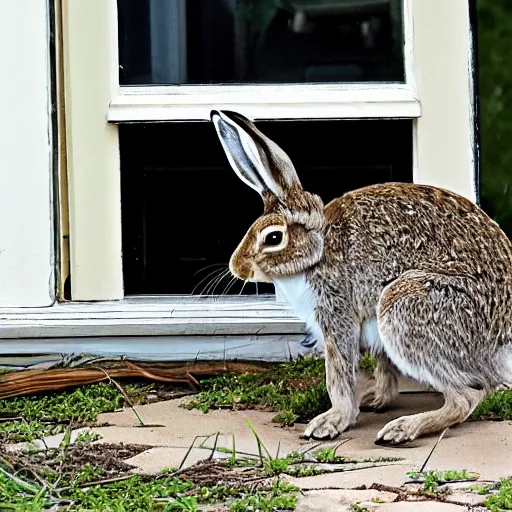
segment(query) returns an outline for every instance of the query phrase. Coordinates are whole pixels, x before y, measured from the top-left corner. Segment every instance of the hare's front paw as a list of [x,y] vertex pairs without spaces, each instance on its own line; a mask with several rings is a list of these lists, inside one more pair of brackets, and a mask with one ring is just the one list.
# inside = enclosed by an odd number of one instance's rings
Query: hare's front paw
[[375,441],[375,444],[382,445],[396,445],[415,440],[419,436],[424,419],[419,415],[418,415],[400,417],[386,424],[379,432]]
[[306,438],[325,439],[332,439],[336,437],[346,429],[349,425],[349,423],[344,416],[342,411],[335,409],[331,409],[311,420],[302,436]]

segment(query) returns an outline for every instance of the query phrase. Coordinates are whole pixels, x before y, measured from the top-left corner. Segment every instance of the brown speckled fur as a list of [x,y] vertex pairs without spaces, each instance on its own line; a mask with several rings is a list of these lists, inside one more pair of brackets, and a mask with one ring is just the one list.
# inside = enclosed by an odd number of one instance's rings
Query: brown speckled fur
[[[303,191],[290,161],[283,165],[273,165],[271,172],[282,188],[281,198],[264,191],[265,213],[249,230],[231,261],[232,273],[243,279],[269,279],[303,273],[314,292],[316,318],[325,340],[326,379],[333,408],[311,421],[305,432],[306,437],[332,438],[354,423],[359,410],[355,395],[356,372],[363,324],[376,317],[380,342],[373,348],[380,361],[374,386],[363,398],[363,403],[382,408],[396,395],[397,370],[435,388],[445,395],[445,405],[439,410],[398,418],[378,432],[377,443],[402,443],[465,421],[487,392],[512,385],[512,245],[498,226],[472,202],[454,193],[429,186],[393,183],[372,186],[351,192],[323,207],[319,197]],[[289,244],[280,252],[265,254],[251,252],[256,235],[266,215],[274,215],[288,228]],[[260,151],[265,152],[271,146],[251,122],[243,118],[243,129],[252,136]],[[266,161],[283,162],[282,151],[274,145]]]

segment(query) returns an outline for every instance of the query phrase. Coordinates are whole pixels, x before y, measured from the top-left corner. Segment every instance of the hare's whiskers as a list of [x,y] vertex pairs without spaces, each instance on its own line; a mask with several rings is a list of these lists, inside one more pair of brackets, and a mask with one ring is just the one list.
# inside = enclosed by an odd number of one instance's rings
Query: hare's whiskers
[[215,275],[217,275],[225,269],[220,268],[222,269],[217,269],[211,272],[200,280],[197,285],[193,288],[192,293],[193,294],[199,286],[212,276]]
[[213,263],[215,264],[208,265],[204,267],[203,267],[194,273],[193,276],[195,276],[206,270],[210,268],[217,267],[223,267],[227,265],[224,263]]
[[227,295],[233,286],[237,283],[238,279],[237,277],[233,276],[229,282],[227,286],[224,290],[222,294],[225,295]]
[[222,270],[224,271],[222,272],[211,279],[203,289],[201,293],[201,295],[210,295],[213,289],[223,278],[226,273],[226,270]]
[[220,278],[215,285],[212,291],[211,292],[212,295],[215,295],[215,292],[217,288],[222,282],[226,277],[228,277],[230,271],[228,270],[230,269],[226,269],[226,271],[222,274]]

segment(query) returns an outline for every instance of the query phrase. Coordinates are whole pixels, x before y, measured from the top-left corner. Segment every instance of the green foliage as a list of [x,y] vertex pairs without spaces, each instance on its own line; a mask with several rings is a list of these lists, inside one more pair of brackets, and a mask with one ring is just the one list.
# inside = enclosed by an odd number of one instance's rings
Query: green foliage
[[266,373],[247,375],[226,375],[202,381],[203,391],[193,400],[184,406],[188,408],[198,408],[205,412],[211,409],[220,408],[250,408],[261,407],[278,412],[273,421],[287,425],[291,425],[298,421],[307,421],[329,408],[330,404],[324,380],[324,361],[320,359],[310,359],[300,358],[290,363],[279,365],[274,369]]
[[429,471],[420,473],[418,472],[408,472],[407,474],[411,479],[423,482],[423,493],[429,496],[435,496],[440,485],[455,481],[468,481],[475,480],[479,477],[478,473],[469,472],[464,469],[462,470],[433,471]]
[[359,365],[360,369],[361,369],[368,372],[372,372],[375,370],[376,364],[376,359],[368,353],[364,354],[360,361]]
[[23,419],[10,422],[0,422],[0,441],[31,441],[63,430],[63,423],[71,421],[77,423],[94,422],[99,414],[113,411],[119,407],[122,401],[122,396],[114,386],[106,383],[101,383],[89,386],[77,388],[71,391],[58,392],[34,396],[29,396],[11,399],[0,399],[0,414],[16,416]]
[[154,498],[173,498],[195,487],[193,483],[173,478],[163,478],[158,480],[144,481],[141,477],[135,476],[133,478],[105,485],[97,485],[85,488],[79,488],[75,486],[69,491],[68,497],[75,502],[76,510],[113,511],[150,511],[157,510]]
[[512,510],[512,477],[507,479],[503,479],[498,486],[498,490],[497,494],[493,494],[488,497],[484,505],[489,508],[493,512],[499,512],[508,510]]
[[475,410],[470,418],[481,420],[481,419],[502,420],[512,420],[512,391],[502,391],[487,396]]
[[101,437],[100,435],[94,432],[84,431],[86,432],[81,432],[77,437],[75,443],[81,445],[85,445],[98,440],[102,438]]
[[480,117],[482,185],[482,206],[500,225],[508,235],[512,237],[512,80],[512,68],[510,64],[510,48],[512,48],[512,6],[509,0],[477,0],[478,18]]

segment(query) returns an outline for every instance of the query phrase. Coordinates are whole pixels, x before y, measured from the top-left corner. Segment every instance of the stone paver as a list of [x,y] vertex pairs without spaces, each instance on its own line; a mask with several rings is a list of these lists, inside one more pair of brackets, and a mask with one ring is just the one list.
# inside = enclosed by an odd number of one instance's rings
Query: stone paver
[[512,476],[512,422],[508,421],[496,422],[486,421],[484,422],[466,422],[454,429],[448,431],[429,461],[427,469],[447,470],[452,469],[466,469],[480,473],[481,479],[496,480],[502,477]]
[[374,499],[386,502],[390,502],[396,499],[397,495],[392,493],[374,490],[326,490],[324,491],[311,491],[306,493],[298,499],[296,512],[319,512],[342,511],[350,511],[352,504],[357,503],[362,501],[369,502]]
[[469,509],[468,507],[450,504],[431,501],[413,502],[404,501],[402,502],[385,504],[381,504],[376,510],[380,512],[463,512]]
[[[257,442],[245,420],[249,419],[272,456],[276,456],[278,451],[282,456],[295,450],[306,450],[315,446],[319,442],[300,439],[305,425],[296,425],[290,428],[283,428],[272,422],[273,413],[247,410],[241,411],[212,411],[206,414],[198,410],[187,410],[179,406],[183,399],[140,406],[137,410],[147,425],[163,425],[157,426],[140,427],[136,417],[130,409],[101,415],[98,419],[99,423],[107,423],[112,426],[94,428],[102,437],[104,442],[119,442],[154,445],[168,449],[159,450],[151,463],[147,455],[141,454],[129,462],[140,464],[146,470],[177,466],[197,436],[212,436],[204,443],[208,448],[213,445],[215,432],[221,432],[217,446],[232,448],[232,435],[235,436],[237,451],[257,455]],[[393,468],[384,472],[394,475],[386,484],[393,485],[398,483],[398,470],[403,476],[407,470],[416,468],[425,459],[436,440],[435,437],[420,439],[405,447],[382,447],[374,444],[375,435],[385,423],[405,413],[412,414],[430,408],[438,407],[441,402],[437,394],[404,394],[399,397],[396,408],[382,414],[361,413],[358,424],[335,441],[320,443],[318,449],[344,442],[337,453],[359,459],[386,457],[400,457],[405,458],[402,469]],[[356,475],[346,474],[341,481],[345,482],[360,481]],[[194,453],[187,463],[194,463],[200,455],[201,451]],[[204,441],[204,437],[196,440],[194,446],[198,447]],[[204,458],[210,454],[205,450]],[[374,470],[367,470],[371,476]]]

